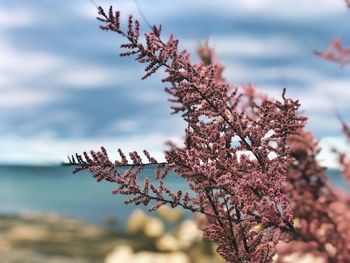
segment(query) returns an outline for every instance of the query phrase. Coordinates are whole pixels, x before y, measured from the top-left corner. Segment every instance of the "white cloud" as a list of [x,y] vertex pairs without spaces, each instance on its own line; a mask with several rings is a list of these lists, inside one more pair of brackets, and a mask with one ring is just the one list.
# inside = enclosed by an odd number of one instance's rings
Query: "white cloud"
[[[104,85],[114,85],[127,82],[134,78],[132,67],[119,67],[113,66],[109,67],[84,64],[77,59],[73,59],[52,53],[33,50],[25,50],[19,49],[5,38],[0,43],[0,88],[2,93],[9,89],[15,89],[22,90],[22,87],[27,87],[25,94],[29,95],[29,100],[33,101],[36,100],[40,101],[45,96],[32,89],[37,89],[45,83],[45,91],[42,93],[46,95],[58,86],[62,87],[83,88],[100,87]],[[13,91],[10,98],[15,98],[14,93]],[[34,99],[35,94],[39,96],[37,99]],[[11,102],[5,102],[8,104]],[[10,94],[9,90],[7,93]]]
[[67,155],[71,155],[77,153],[81,153],[84,151],[99,150],[102,145],[107,149],[111,158],[114,159],[117,157],[117,148],[121,148],[126,153],[137,150],[140,154],[145,148],[149,151],[151,155],[155,157],[158,161],[164,161],[164,157],[163,150],[165,141],[170,140],[177,142],[181,142],[181,139],[173,136],[162,134],[145,134],[141,135],[134,135],[115,138],[74,139],[62,139],[54,138],[45,135],[43,136],[32,138],[27,138],[12,136],[2,136],[0,139],[0,144],[3,151],[0,152],[0,163],[7,163],[39,164],[58,163],[63,161],[67,161]]
[[118,120],[111,124],[109,128],[108,127],[108,131],[113,132],[129,132],[131,133],[137,131],[137,130],[139,127],[139,123],[137,120],[125,119],[121,119],[123,120]]
[[115,67],[109,67],[111,68],[104,67],[80,65],[80,63],[75,62],[69,63],[70,67],[68,66],[68,62],[64,62],[67,66],[61,74],[57,74],[57,82],[55,83],[60,83],[65,86],[72,87],[87,88],[96,87],[100,87],[104,85],[108,85],[112,84],[114,85],[124,83],[129,81],[134,78],[133,69],[129,67],[127,69],[124,67],[117,68]]
[[319,144],[322,150],[318,156],[318,159],[322,165],[329,168],[338,169],[340,168],[339,163],[337,159],[337,157],[332,151],[333,148],[336,148],[338,151],[350,153],[350,146],[345,140],[343,137],[325,137],[321,139]]
[[68,71],[62,74],[61,79],[62,77],[62,82],[68,85],[81,86],[88,86],[93,85],[91,86],[97,85],[101,82],[108,77],[108,75],[101,71],[96,69],[78,69],[74,71]]
[[56,69],[62,64],[62,59],[58,56],[51,54],[38,51],[25,51],[15,47],[12,43],[4,41],[0,41],[0,70],[3,76],[2,84],[6,84],[6,86],[21,86],[23,85],[28,86],[28,84],[34,80],[47,77],[48,74],[53,72]]
[[308,111],[316,112],[320,115],[327,113],[334,113],[338,110],[346,109],[350,109],[350,88],[349,90],[350,83],[350,79],[344,79],[346,78],[338,79],[333,77],[325,78],[320,77],[317,81],[309,83],[303,91],[302,87],[299,92],[300,101],[302,104],[302,108]]
[[235,13],[239,14],[257,16],[266,16],[270,18],[288,19],[307,18],[318,16],[331,15],[345,13],[347,12],[344,1],[322,0],[309,0],[305,1],[285,0],[284,1],[278,0],[246,0],[242,1],[222,0],[215,1],[201,1],[204,6],[214,11],[218,11],[225,14],[231,14]]
[[[189,15],[195,13],[201,14],[204,11],[229,16],[249,16],[256,17],[256,16],[280,20],[289,20],[306,19],[330,15],[346,14],[347,10],[343,1],[321,0],[311,0],[294,2],[296,0],[246,0],[242,1],[230,0],[204,1],[202,0],[180,1],[165,1],[161,0],[145,1],[139,0],[139,4],[143,12],[151,21],[160,22],[159,20],[169,16],[174,17],[185,14]],[[106,7],[112,5],[123,12],[123,14],[132,14],[140,16],[134,1],[125,0],[113,1],[100,1],[96,0],[97,4]],[[79,1],[76,9],[81,16],[87,18],[94,19],[97,13],[96,8],[90,1]]]
[[[275,66],[257,66],[240,63],[229,61],[223,61],[226,67],[224,72],[224,76],[230,81],[236,83],[245,82],[243,83],[269,80],[273,80],[277,83],[275,87],[270,86],[264,86],[268,89],[274,89],[283,86],[278,84],[278,81],[282,82],[284,80],[292,80],[299,81],[303,83],[311,84],[320,81],[320,78],[323,81],[328,81],[319,71],[298,66],[281,65]],[[303,92],[311,86],[309,85],[306,87],[300,87],[299,92]]]
[[0,7],[0,21],[1,29],[7,29],[17,27],[27,27],[33,25],[35,22],[34,15],[30,10],[18,8],[10,8]]
[[285,87],[283,80],[301,82],[300,86],[297,84],[287,84],[287,97],[300,100],[301,105],[301,109],[309,113],[325,114],[329,113],[333,113],[337,110],[341,111],[345,109],[350,109],[350,78],[341,77],[334,75],[325,74],[316,69],[305,68],[294,66],[268,66],[262,67],[236,63],[226,63],[226,68],[223,75],[230,81],[236,84],[247,83],[251,82],[255,85],[257,82],[272,81],[276,83],[273,85],[269,84],[256,87],[265,92],[270,96],[276,98],[280,98],[282,88]]
[[7,90],[2,90],[0,98],[0,109],[7,109],[11,108],[12,109],[16,108],[20,109],[27,108],[31,108],[39,105],[48,104],[55,100],[59,99],[59,95],[53,92],[42,91],[25,89],[9,89]]
[[307,125],[307,129],[309,129],[316,132],[321,132],[324,134],[339,134],[341,130],[341,124],[339,120],[337,118],[335,113],[331,111],[330,111],[328,115],[323,114],[318,112],[306,112],[305,114],[308,118]]
[[128,95],[138,102],[147,103],[157,103],[161,102],[166,101],[164,94],[162,93],[164,93],[161,89],[158,91],[154,91],[150,90],[144,93],[138,92],[129,92]]
[[336,96],[340,98],[343,97],[350,98],[350,78],[330,78],[326,79],[320,79],[318,83],[317,82],[314,88],[313,86],[314,89],[319,91],[320,92],[325,93],[329,95]]
[[300,48],[296,41],[290,38],[282,36],[262,38],[241,36],[242,37],[234,37],[228,36],[224,37],[216,36],[215,35],[210,38],[209,42],[215,49],[219,55],[219,56],[224,57],[228,55],[251,57],[257,58],[258,57],[286,57],[292,54],[300,53]]

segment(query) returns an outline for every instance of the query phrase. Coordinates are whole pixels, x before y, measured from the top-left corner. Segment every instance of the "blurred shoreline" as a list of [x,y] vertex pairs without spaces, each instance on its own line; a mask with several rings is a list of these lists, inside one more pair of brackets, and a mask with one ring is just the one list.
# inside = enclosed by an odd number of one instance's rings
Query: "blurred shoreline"
[[26,262],[27,263],[40,263],[45,262],[50,263],[63,262],[78,263],[103,262],[105,255],[113,249],[124,238],[119,234],[113,233],[101,228],[72,218],[68,218],[54,214],[34,213],[25,213],[18,215],[0,215],[0,232],[1,236],[0,245],[1,262],[14,263]]
[[[208,263],[222,262],[214,252],[212,244],[203,241],[201,234],[194,222],[190,220],[181,220],[181,214],[168,214],[170,208],[166,208],[159,218],[146,216],[141,210],[136,210],[129,219],[127,225],[123,231],[118,231],[83,222],[77,219],[64,217],[60,215],[49,213],[25,213],[17,215],[10,215],[0,214],[0,253],[1,257],[0,262],[13,263],[60,263],[64,262],[71,263],[94,263],[98,262],[111,263],[152,263],[156,262],[161,263]],[[172,222],[174,227],[169,229],[164,228],[165,221]]]

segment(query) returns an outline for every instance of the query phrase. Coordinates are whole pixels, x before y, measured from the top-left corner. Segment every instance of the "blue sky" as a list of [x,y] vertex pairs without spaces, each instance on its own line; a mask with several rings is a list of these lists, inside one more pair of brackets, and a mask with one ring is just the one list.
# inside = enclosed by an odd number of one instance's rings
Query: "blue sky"
[[[145,81],[139,80],[143,73],[143,66],[137,64],[131,59],[118,57],[120,40],[115,34],[99,31],[95,8],[89,0],[1,0],[0,8],[0,163],[57,163],[65,159],[66,155],[104,145],[113,153],[118,146],[128,150],[148,149],[156,156],[162,156],[163,142],[170,139],[180,143],[184,124],[179,116],[171,116],[160,79],[161,73]],[[181,41],[181,47],[188,49],[196,60],[194,52],[198,44],[209,38],[221,59],[226,64],[225,77],[234,84],[252,83],[271,96],[280,97],[282,88],[286,86],[289,96],[300,99],[303,112],[309,119],[308,129],[313,132],[325,148],[331,145],[344,145],[340,132],[340,125],[334,113],[337,109],[346,120],[350,122],[350,67],[342,69],[335,65],[320,60],[311,53],[315,50],[325,50],[330,39],[339,38],[346,44],[350,45],[350,33],[348,29],[350,14],[342,0],[317,0],[299,1],[297,5],[294,0],[219,0],[213,1],[185,0],[139,0],[139,5],[151,23],[162,24],[165,35],[172,31]],[[95,1],[105,7],[112,4],[121,10],[125,17],[130,13],[140,16],[133,0]],[[328,151],[323,151],[321,158],[329,162]]]

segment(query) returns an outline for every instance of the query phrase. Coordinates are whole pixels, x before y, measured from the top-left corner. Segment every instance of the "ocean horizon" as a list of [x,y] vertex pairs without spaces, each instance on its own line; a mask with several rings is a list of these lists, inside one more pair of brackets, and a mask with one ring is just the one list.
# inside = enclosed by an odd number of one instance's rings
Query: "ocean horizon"
[[[103,182],[98,183],[86,172],[72,175],[73,168],[60,165],[48,165],[44,166],[32,165],[0,165],[0,196],[1,200],[0,209],[0,214],[15,214],[13,215],[28,213],[52,213],[64,216],[76,218],[91,223],[104,226],[109,218],[115,218],[117,223],[117,227],[123,227],[128,217],[134,208],[139,208],[148,213],[145,206],[126,205],[122,202],[128,198],[122,196],[118,196],[111,194],[114,187],[113,183]],[[346,191],[350,191],[349,187],[345,182],[338,170],[330,169],[326,172],[333,185]],[[172,190],[177,189],[188,190],[188,187],[182,178],[178,177],[174,174],[170,174],[166,181]],[[146,176],[152,176],[153,166],[147,166],[141,175],[140,180]],[[190,213],[185,213],[185,217],[189,217]]]

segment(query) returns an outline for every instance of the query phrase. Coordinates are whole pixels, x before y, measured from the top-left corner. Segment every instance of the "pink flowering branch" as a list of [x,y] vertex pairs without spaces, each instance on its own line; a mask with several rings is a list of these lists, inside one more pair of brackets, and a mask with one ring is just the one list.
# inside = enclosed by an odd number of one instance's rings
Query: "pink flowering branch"
[[[330,42],[329,48],[325,51],[315,51],[314,54],[325,60],[338,64],[342,67],[343,67],[350,63],[350,47],[344,47],[340,39],[336,39],[331,41]],[[345,2],[348,8],[350,8],[350,0],[345,0]]]
[[350,251],[349,247],[350,241],[348,218],[350,214],[350,211],[346,201],[341,194],[332,187],[325,173],[325,168],[321,167],[316,159],[320,149],[310,132],[304,132],[298,135],[291,135],[288,140],[295,160],[289,169],[285,190],[288,194],[290,199],[293,203],[294,224],[295,230],[288,240],[290,242],[277,245],[278,262],[284,262],[284,258],[294,253],[308,253],[322,258],[327,262],[348,262],[350,259]]
[[[287,139],[290,135],[299,133],[304,126],[305,118],[298,115],[299,102],[286,97],[284,89],[281,101],[264,99],[261,97],[253,98],[252,87],[240,91],[238,87],[232,87],[220,76],[223,68],[214,58],[208,47],[204,47],[201,57],[202,61],[196,64],[191,63],[187,50],[178,50],[178,40],[171,34],[167,41],[161,40],[161,27],[153,26],[151,31],[144,34],[145,41],[140,41],[140,23],[129,15],[127,31],[121,28],[119,19],[120,13],[110,8],[108,14],[100,6],[98,19],[103,22],[101,29],[115,32],[123,37],[127,42],[120,46],[126,50],[120,56],[135,56],[135,60],[146,65],[144,79],[161,69],[166,73],[162,81],[168,86],[164,89],[170,96],[172,113],[180,113],[187,125],[185,132],[185,147],[180,147],[168,142],[169,149],[165,153],[166,163],[158,163],[147,151],[143,152],[148,162],[143,162],[141,156],[134,151],[129,154],[131,163],[119,149],[120,160],[111,161],[104,149],[70,159],[70,165],[77,165],[76,172],[88,169],[98,181],[105,180],[114,183],[118,187],[112,193],[130,196],[126,203],[151,205],[150,210],[154,210],[165,204],[175,207],[180,206],[193,212],[199,212],[207,216],[207,224],[203,230],[206,238],[218,244],[218,251],[228,263],[239,262],[271,262],[274,254],[274,245],[289,232],[294,230],[292,222],[293,218],[291,204],[283,188],[288,170],[293,160]],[[173,192],[165,184],[164,180],[170,170],[185,179],[191,189],[191,193]],[[155,165],[154,184],[147,177],[141,185],[138,178],[145,166],[150,164]],[[126,166],[127,170],[121,171],[117,169]]]
[[[342,152],[336,151],[338,154],[339,158],[339,162],[342,168],[343,172],[343,176],[348,183],[350,184],[350,158],[346,154]],[[340,119],[342,124],[342,131],[345,137],[350,146],[350,128],[344,121]]]
[[350,8],[350,0],[345,0],[345,2],[348,8]]
[[[285,262],[286,258],[292,255],[297,255],[310,254],[321,259],[325,262],[343,263],[350,262],[350,195],[341,191],[334,189],[325,175],[324,168],[320,166],[316,158],[320,150],[311,133],[303,132],[300,134],[289,136],[288,143],[291,149],[294,161],[289,168],[285,190],[293,204],[294,224],[295,230],[285,241],[289,243],[280,242],[276,247],[277,253],[276,263]],[[340,40],[333,40],[327,50],[323,52],[315,52],[316,55],[324,59],[338,64],[343,67],[350,62],[350,48],[344,48]],[[334,148],[334,152],[338,154],[339,158],[339,162],[343,170],[343,176],[350,183],[350,161],[348,156]],[[338,116],[342,124],[343,132],[346,138],[350,141],[350,127]],[[350,7],[350,1],[346,0],[347,7]]]
[[342,67],[343,67],[350,63],[350,47],[343,47],[343,46],[340,40],[332,40],[329,47],[326,51],[322,52],[318,51],[314,52],[315,54],[316,55],[325,60],[338,64]]

